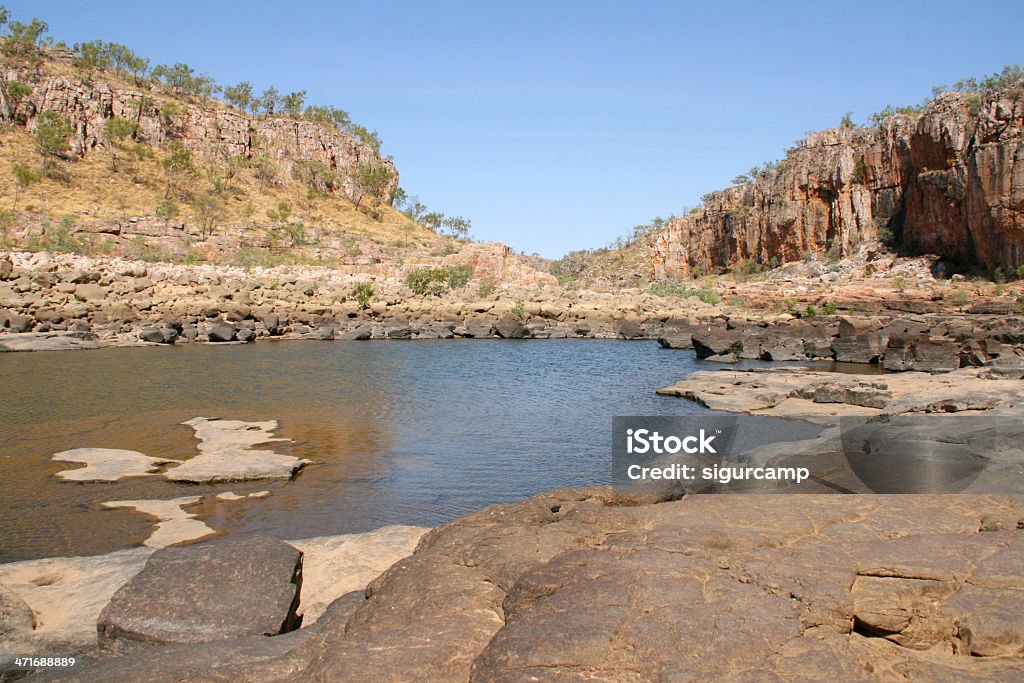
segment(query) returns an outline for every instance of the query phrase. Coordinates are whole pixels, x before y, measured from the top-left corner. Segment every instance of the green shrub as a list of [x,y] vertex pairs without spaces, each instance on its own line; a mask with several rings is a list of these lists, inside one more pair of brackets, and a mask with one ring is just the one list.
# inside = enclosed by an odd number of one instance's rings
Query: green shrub
[[449,280],[449,272],[447,268],[423,267],[409,272],[404,280],[416,296],[430,294],[440,294],[447,288]]
[[798,304],[798,299],[795,297],[787,297],[783,299],[783,305],[786,311],[791,313],[795,312]]
[[804,317],[812,318],[817,316],[818,312],[816,308],[812,305],[808,304],[805,308],[803,312]]
[[511,313],[516,317],[521,319],[525,317],[525,305],[523,299],[517,299],[514,305],[511,310]]
[[376,292],[369,283],[361,282],[355,286],[355,295],[360,308],[366,310],[369,306],[370,301]]
[[478,291],[478,295],[482,298],[486,298],[492,294],[495,288],[495,284],[492,278],[488,277],[481,280]]
[[473,269],[471,265],[467,264],[448,266],[448,284],[451,289],[458,289],[464,287],[469,281],[472,275]]
[[822,313],[825,315],[835,315],[838,310],[836,305],[830,302],[828,302],[822,305]]

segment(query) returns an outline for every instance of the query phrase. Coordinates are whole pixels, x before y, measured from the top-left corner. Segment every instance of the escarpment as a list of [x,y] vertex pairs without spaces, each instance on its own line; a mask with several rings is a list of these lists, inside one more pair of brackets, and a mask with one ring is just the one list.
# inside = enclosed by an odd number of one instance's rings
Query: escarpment
[[879,239],[906,253],[931,253],[961,265],[1011,269],[1024,265],[1024,90],[1019,86],[977,94],[947,93],[939,96],[918,116],[896,115],[871,128],[840,128],[813,133],[776,166],[744,184],[706,195],[704,206],[670,222],[657,237],[651,258],[654,275],[659,279],[727,269],[746,258],[768,266],[799,259],[808,253],[848,254],[859,245]]
[[39,114],[52,110],[71,122],[74,132],[70,140],[71,155],[80,158],[107,144],[105,124],[116,116],[134,122],[133,140],[160,148],[175,141],[207,161],[223,162],[236,157],[251,159],[264,155],[278,165],[283,177],[291,177],[293,165],[298,161],[317,162],[338,175],[342,192],[354,199],[359,195],[354,175],[360,162],[371,162],[385,166],[391,173],[390,181],[380,191],[380,199],[388,199],[398,186],[399,178],[392,160],[383,158],[370,144],[356,139],[327,124],[298,118],[250,116],[212,101],[187,103],[162,86],[133,88],[101,78],[87,79],[81,77],[59,76],[32,79],[31,74],[5,68],[4,80],[24,82],[31,86],[31,93],[15,102],[0,89],[0,120],[22,124],[30,131],[36,130]]

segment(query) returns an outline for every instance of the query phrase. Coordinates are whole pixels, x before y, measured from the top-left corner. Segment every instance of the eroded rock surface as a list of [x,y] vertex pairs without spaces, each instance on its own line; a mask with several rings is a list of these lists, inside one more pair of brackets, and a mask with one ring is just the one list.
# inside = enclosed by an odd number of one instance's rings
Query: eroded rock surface
[[[365,600],[344,598],[337,621],[324,622],[314,637],[281,656],[218,669],[178,667],[174,681],[360,680],[370,670],[378,681],[495,681],[556,680],[623,681],[694,680],[1017,681],[1024,673],[1024,498],[1017,496],[826,496],[706,495],[635,506],[605,488],[552,491],[520,503],[493,506],[427,533],[414,555],[399,562],[368,587]],[[129,662],[141,674],[159,650]],[[75,675],[49,680],[99,680],[84,669]]]

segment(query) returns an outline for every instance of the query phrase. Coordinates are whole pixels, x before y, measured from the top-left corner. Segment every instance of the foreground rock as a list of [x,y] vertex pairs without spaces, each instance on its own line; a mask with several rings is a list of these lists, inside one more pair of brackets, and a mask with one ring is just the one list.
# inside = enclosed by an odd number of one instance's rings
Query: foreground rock
[[[3,656],[31,653],[89,653],[97,648],[97,623],[100,614],[115,592],[141,570],[154,549],[147,546],[94,557],[48,558],[0,565],[0,664]],[[367,584],[395,562],[411,553],[419,539],[427,530],[421,527],[389,526],[371,532],[294,540],[287,543],[303,553],[303,584],[301,588],[299,610],[305,632],[310,624],[330,621],[331,610],[324,609],[343,595],[357,590],[360,595]],[[246,645],[246,657],[234,657],[239,664],[255,656],[266,657],[282,654],[295,646],[296,641],[284,648],[277,637],[272,641],[260,636],[256,646]],[[232,639],[231,644],[213,648],[218,666],[232,660],[227,650],[241,645]],[[194,653],[183,660],[179,653],[174,664],[200,661]],[[126,680],[122,676],[105,680]]]
[[0,638],[0,656],[32,653],[75,653],[96,648],[96,619],[116,590],[140,570],[153,550],[149,548],[134,548],[100,556],[46,559],[0,564],[0,586],[13,593],[30,608],[35,623],[32,627],[22,620],[20,627]]
[[182,423],[193,428],[199,441],[198,455],[167,471],[164,475],[168,480],[191,483],[212,483],[277,478],[290,478],[311,461],[252,447],[265,443],[290,441],[286,438],[272,436],[272,431],[277,428],[277,421],[249,422],[233,420],[220,420],[198,417]]
[[386,568],[414,551],[418,542],[427,529],[420,527],[392,525],[367,533],[318,537],[287,541],[304,553],[300,611],[304,628],[316,622],[332,602],[341,595],[354,591],[361,591]]
[[157,649],[44,680],[105,680],[115,670],[123,677],[181,681],[361,680],[371,671],[374,681],[679,680],[1017,681],[1024,675],[1024,516],[1024,498],[1008,496],[688,496],[680,500],[633,506],[606,488],[552,491],[520,503],[493,506],[428,533],[412,556],[394,565],[361,595],[343,598],[326,613],[315,635],[279,657],[251,657],[243,664],[244,645],[232,649],[236,659],[211,667],[203,645],[193,657],[173,663]]
[[230,539],[178,548],[165,548],[154,553],[141,571],[115,593],[100,615],[97,625],[101,648],[125,649],[137,644],[182,643],[202,642],[252,635],[274,635],[290,631],[297,627],[296,610],[302,578],[302,553],[286,543],[265,537],[254,536],[240,539]]

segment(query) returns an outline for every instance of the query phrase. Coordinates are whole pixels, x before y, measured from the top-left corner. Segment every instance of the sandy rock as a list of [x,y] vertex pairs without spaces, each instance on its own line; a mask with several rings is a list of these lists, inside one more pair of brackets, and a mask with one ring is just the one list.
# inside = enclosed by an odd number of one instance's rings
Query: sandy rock
[[143,543],[152,548],[160,548],[213,535],[215,531],[199,520],[195,516],[184,509],[201,501],[202,496],[187,496],[168,500],[128,500],[103,502],[103,507],[110,508],[128,507],[158,519],[155,530]]
[[247,422],[196,417],[183,423],[193,428],[199,441],[198,455],[167,471],[164,475],[168,480],[195,483],[208,483],[275,478],[290,478],[310,461],[276,453],[272,451],[252,448],[256,445],[289,440],[285,438],[272,436],[272,431],[277,428],[277,421]]
[[150,457],[140,452],[116,449],[96,448],[79,448],[55,453],[52,459],[56,461],[84,463],[88,466],[83,468],[58,472],[55,476],[68,481],[88,482],[107,481],[117,481],[127,477],[157,476],[165,465],[182,462],[180,460]]
[[367,533],[291,540],[286,541],[304,553],[303,580],[299,610],[304,628],[314,623],[334,600],[348,592],[362,589],[391,565],[412,553],[427,528],[397,525],[384,527]]

